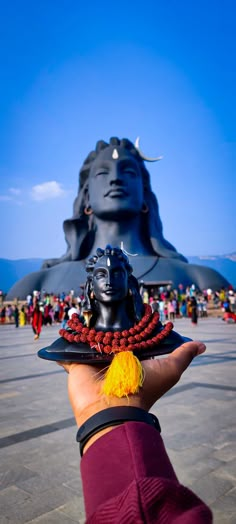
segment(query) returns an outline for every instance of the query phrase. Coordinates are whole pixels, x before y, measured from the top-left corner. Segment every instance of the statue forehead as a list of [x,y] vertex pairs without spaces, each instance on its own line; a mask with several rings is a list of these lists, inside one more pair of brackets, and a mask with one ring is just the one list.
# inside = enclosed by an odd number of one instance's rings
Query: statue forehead
[[111,255],[104,255],[98,259],[94,266],[94,272],[101,268],[102,269],[106,268],[106,269],[110,270],[108,269],[116,267],[121,267],[125,269],[125,265],[123,261],[118,258],[117,256]]
[[123,147],[119,146],[113,146],[111,145],[106,148],[100,151],[93,163],[95,164],[99,164],[104,161],[113,161],[113,162],[121,160],[129,160],[134,161],[137,165],[137,161],[132,153],[128,150]]

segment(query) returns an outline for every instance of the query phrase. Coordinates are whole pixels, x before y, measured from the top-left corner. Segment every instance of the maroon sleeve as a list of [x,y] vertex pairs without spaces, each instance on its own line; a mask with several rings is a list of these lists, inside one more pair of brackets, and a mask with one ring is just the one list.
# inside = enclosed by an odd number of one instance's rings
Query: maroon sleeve
[[81,461],[81,470],[87,519],[87,524],[113,524],[138,523],[181,524],[210,524],[212,520],[211,511],[196,495],[179,483],[167,454],[161,437],[157,430],[145,423],[133,422],[128,422],[114,429],[97,440],[87,451]]

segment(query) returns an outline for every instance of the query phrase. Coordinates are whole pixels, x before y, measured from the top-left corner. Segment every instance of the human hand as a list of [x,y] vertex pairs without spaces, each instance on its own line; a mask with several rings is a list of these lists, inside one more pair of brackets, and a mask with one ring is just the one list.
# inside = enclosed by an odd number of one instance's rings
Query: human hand
[[103,383],[106,367],[102,367],[73,363],[60,363],[68,373],[68,389],[69,397],[76,421],[79,427],[90,417],[96,413],[108,407],[121,406],[132,406],[139,407],[148,411],[157,400],[162,396],[178,382],[182,374],[194,358],[204,352],[206,348],[202,342],[188,342],[179,347],[165,358],[146,360],[142,361],[144,373],[144,383],[138,394],[131,395],[127,398],[108,397],[101,393],[101,388]]

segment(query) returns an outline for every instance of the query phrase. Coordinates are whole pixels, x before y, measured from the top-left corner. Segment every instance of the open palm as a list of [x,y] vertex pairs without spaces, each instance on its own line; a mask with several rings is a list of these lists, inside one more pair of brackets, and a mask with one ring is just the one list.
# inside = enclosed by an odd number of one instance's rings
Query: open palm
[[134,406],[149,410],[155,402],[178,382],[182,374],[189,365],[194,357],[201,354],[206,350],[205,345],[199,342],[187,342],[178,348],[165,358],[146,360],[141,362],[144,370],[144,383],[138,394],[131,395],[127,398],[107,397],[101,393],[101,387],[104,379],[105,367],[92,366],[83,364],[71,363],[65,363],[61,364],[68,373],[68,391],[71,404],[78,427],[92,415],[108,407],[121,406],[125,405]]

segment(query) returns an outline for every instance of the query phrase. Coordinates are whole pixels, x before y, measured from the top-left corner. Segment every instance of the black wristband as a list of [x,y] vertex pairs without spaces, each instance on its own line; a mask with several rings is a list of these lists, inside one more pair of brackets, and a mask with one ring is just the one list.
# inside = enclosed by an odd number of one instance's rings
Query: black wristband
[[156,416],[140,408],[130,406],[118,406],[103,410],[94,415],[87,420],[79,429],[76,437],[76,441],[80,443],[80,453],[82,457],[84,447],[90,438],[101,430],[111,426],[119,425],[130,421],[143,422],[148,424],[152,426],[160,432],[161,432],[161,428],[158,420]]

